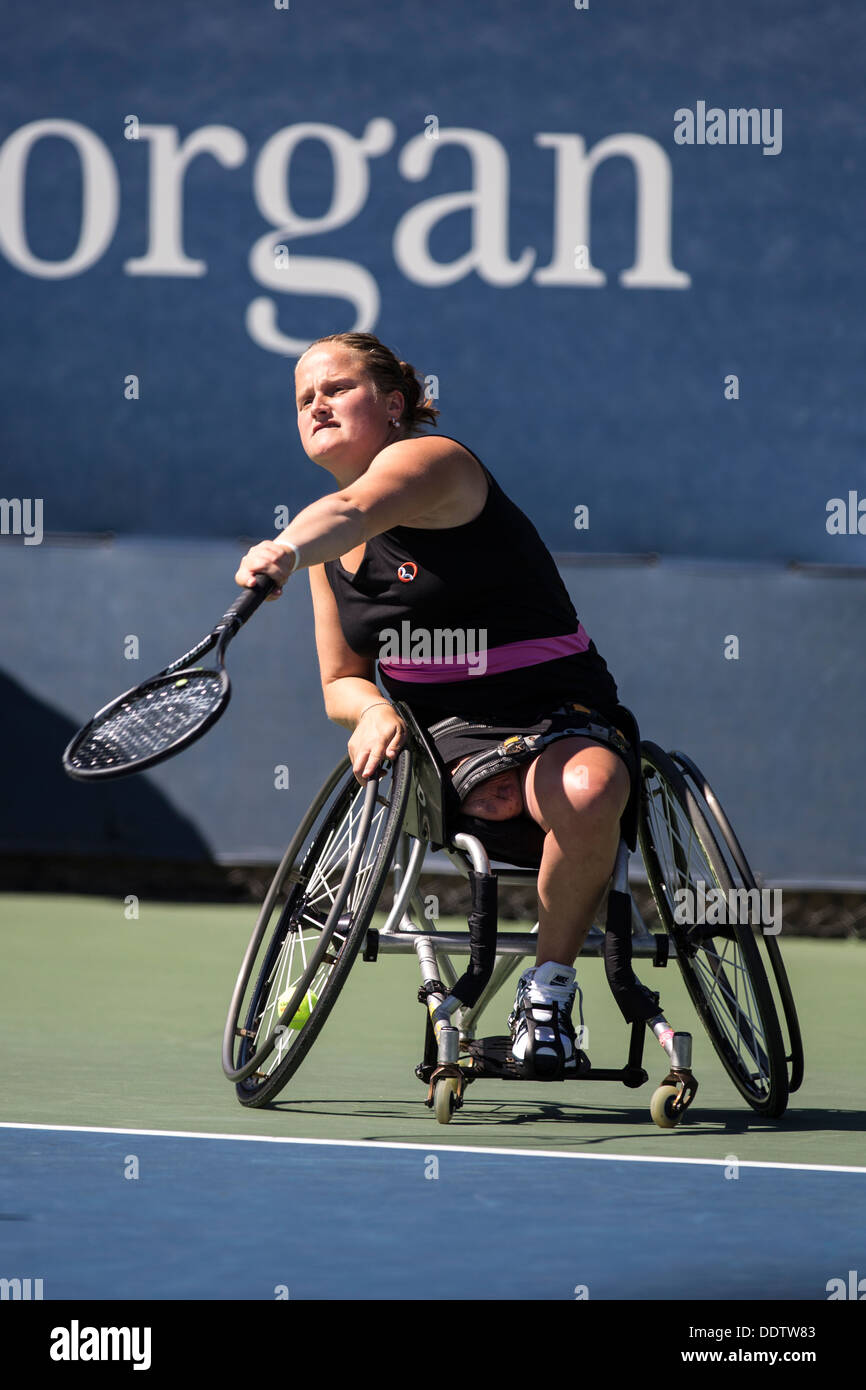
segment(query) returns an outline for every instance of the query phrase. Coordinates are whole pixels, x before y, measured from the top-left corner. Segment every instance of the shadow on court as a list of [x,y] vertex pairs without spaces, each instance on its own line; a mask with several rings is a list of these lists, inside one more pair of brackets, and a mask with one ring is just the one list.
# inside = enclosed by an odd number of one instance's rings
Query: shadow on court
[[[267,1113],[336,1119],[346,1117],[371,1121],[384,1119],[406,1123],[430,1118],[431,1136],[448,1134],[448,1140],[458,1142],[461,1129],[476,1138],[476,1130],[515,1129],[533,1125],[567,1126],[569,1135],[545,1133],[545,1140],[556,1144],[564,1138],[583,1144],[602,1144],[620,1139],[637,1137],[633,1134],[587,1134],[585,1130],[598,1124],[626,1126],[644,1136],[663,1137],[649,1118],[648,1106],[572,1105],[556,1102],[525,1102],[469,1101],[448,1127],[433,1125],[433,1116],[421,1100],[414,1102],[367,1102],[346,1099],[325,1102],[305,1101],[279,1101],[261,1109]],[[700,1110],[677,1127],[680,1136],[726,1133],[783,1133],[791,1131],[860,1131],[866,1128],[866,1112],[790,1112],[776,1121],[754,1113],[715,1108]],[[406,1130],[366,1136],[369,1140],[406,1141]]]

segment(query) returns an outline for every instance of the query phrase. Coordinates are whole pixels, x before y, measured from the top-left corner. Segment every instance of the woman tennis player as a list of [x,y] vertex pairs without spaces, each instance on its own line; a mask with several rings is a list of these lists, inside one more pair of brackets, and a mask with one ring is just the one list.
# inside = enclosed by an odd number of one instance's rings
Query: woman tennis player
[[[333,475],[337,489],[303,510],[277,538],[252,547],[235,576],[242,587],[264,572],[281,586],[301,567],[309,571],[325,710],[329,719],[353,731],[347,745],[356,777],[362,782],[406,743],[406,728],[390,700],[406,701],[433,738],[461,799],[462,827],[473,829],[494,856],[498,836],[520,824],[539,850],[537,963],[521,976],[510,1022],[514,1058],[522,1060],[532,1031],[536,1070],[562,1056],[576,1066],[576,1038],[570,1016],[577,988],[574,966],[613,869],[634,767],[634,753],[617,728],[617,689],[605,663],[581,625],[554,562],[528,517],[508,498],[475,454],[456,440],[419,432],[440,413],[424,401],[416,372],[370,333],[342,333],[316,340],[297,362],[295,378],[299,434],[307,457]],[[436,633],[470,633],[471,661],[440,653],[437,661],[385,652],[382,635],[405,632],[407,623],[436,650]],[[582,723],[592,723],[593,736],[561,735],[537,753],[504,759],[492,753],[506,736],[555,733]],[[376,664],[387,698],[376,684]]]

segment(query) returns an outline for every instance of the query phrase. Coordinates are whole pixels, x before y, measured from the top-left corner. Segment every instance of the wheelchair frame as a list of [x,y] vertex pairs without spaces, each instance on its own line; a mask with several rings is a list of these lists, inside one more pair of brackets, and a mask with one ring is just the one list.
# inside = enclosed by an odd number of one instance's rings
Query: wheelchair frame
[[[348,758],[333,770],[291,842],[263,905],[232,996],[223,1044],[223,1068],[244,1105],[266,1104],[290,1079],[318,1034],[361,947],[366,962],[387,954],[417,954],[422,981],[419,997],[427,1012],[423,1059],[414,1070],[427,1087],[426,1103],[444,1124],[462,1107],[467,1086],[475,1079],[618,1081],[633,1089],[649,1080],[642,1059],[647,1024],[667,1053],[671,1070],[651,1098],[650,1113],[660,1128],[674,1127],[693,1100],[698,1084],[691,1070],[691,1034],[672,1030],[663,1014],[658,994],[636,980],[632,957],[649,959],[655,968],[677,959],[690,994],[727,1071],[750,1105],[768,1116],[781,1116],[802,1078],[804,1058],[794,1004],[775,937],[764,937],[789,1036],[787,1055],[775,1006],[750,925],[683,930],[671,912],[671,883],[688,877],[688,857],[695,842],[718,883],[756,887],[741,848],[712,790],[690,758],[641,742],[636,722],[626,710],[641,757],[641,774],[626,810],[609,891],[604,929],[594,922],[580,956],[603,956],[611,990],[630,1031],[627,1061],[621,1068],[596,1068],[579,1047],[574,1068],[542,1076],[511,1058],[508,1037],[475,1038],[483,1010],[524,957],[535,955],[537,932],[497,931],[497,884],[535,883],[538,868],[493,867],[482,840],[455,825],[456,796],[433,743],[407,706],[399,706],[410,740],[391,768],[391,801],[380,795],[381,774],[363,788],[354,783]],[[472,902],[468,931],[442,931],[426,920],[419,888],[427,849],[441,848],[470,883]],[[639,839],[662,930],[650,932],[628,890],[628,860]],[[348,815],[347,852],[338,887],[321,892],[322,865],[335,858],[342,832],[329,825]],[[369,925],[392,866],[395,897],[382,927]],[[383,830],[378,859],[361,863],[376,815]],[[301,861],[299,856],[319,813],[337,787],[341,790]],[[469,955],[471,968],[459,979],[450,955]],[[658,780],[665,811],[654,815],[651,785]],[[686,824],[668,835],[672,802]],[[293,978],[292,959],[300,941],[299,975]],[[265,941],[275,907],[279,908],[276,926]],[[303,947],[305,932],[314,948],[309,957]],[[253,994],[246,993],[259,962]],[[274,1050],[277,1061],[262,1070]],[[355,823],[352,808],[363,802]],[[247,999],[245,1025],[239,1022]]]

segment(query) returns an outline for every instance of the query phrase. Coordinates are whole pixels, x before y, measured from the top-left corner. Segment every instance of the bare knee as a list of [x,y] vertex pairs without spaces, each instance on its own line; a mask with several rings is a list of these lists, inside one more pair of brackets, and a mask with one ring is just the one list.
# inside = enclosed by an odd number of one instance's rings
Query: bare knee
[[541,796],[536,794],[537,782],[532,789],[533,795],[527,797],[527,806],[546,830],[577,832],[583,837],[594,836],[607,838],[618,824],[627,805],[630,792],[630,780],[627,770],[620,760],[600,759],[596,758],[586,759],[574,758],[558,769],[555,778],[546,777]]
[[589,767],[584,763],[569,764],[563,771],[562,787],[564,801],[572,812],[590,821],[620,820],[627,804],[630,791],[630,779],[624,766],[618,760],[616,764],[600,767]]

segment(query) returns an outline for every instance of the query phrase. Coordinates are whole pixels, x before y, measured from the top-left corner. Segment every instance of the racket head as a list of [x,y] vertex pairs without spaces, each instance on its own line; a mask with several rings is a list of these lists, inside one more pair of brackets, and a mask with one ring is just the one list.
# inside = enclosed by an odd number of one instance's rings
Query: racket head
[[80,781],[107,780],[141,771],[173,756],[199,739],[220,717],[229,703],[232,688],[223,666],[217,669],[194,668],[157,676],[128,691],[104,707],[73,738],[63,754],[63,768],[69,776]]

